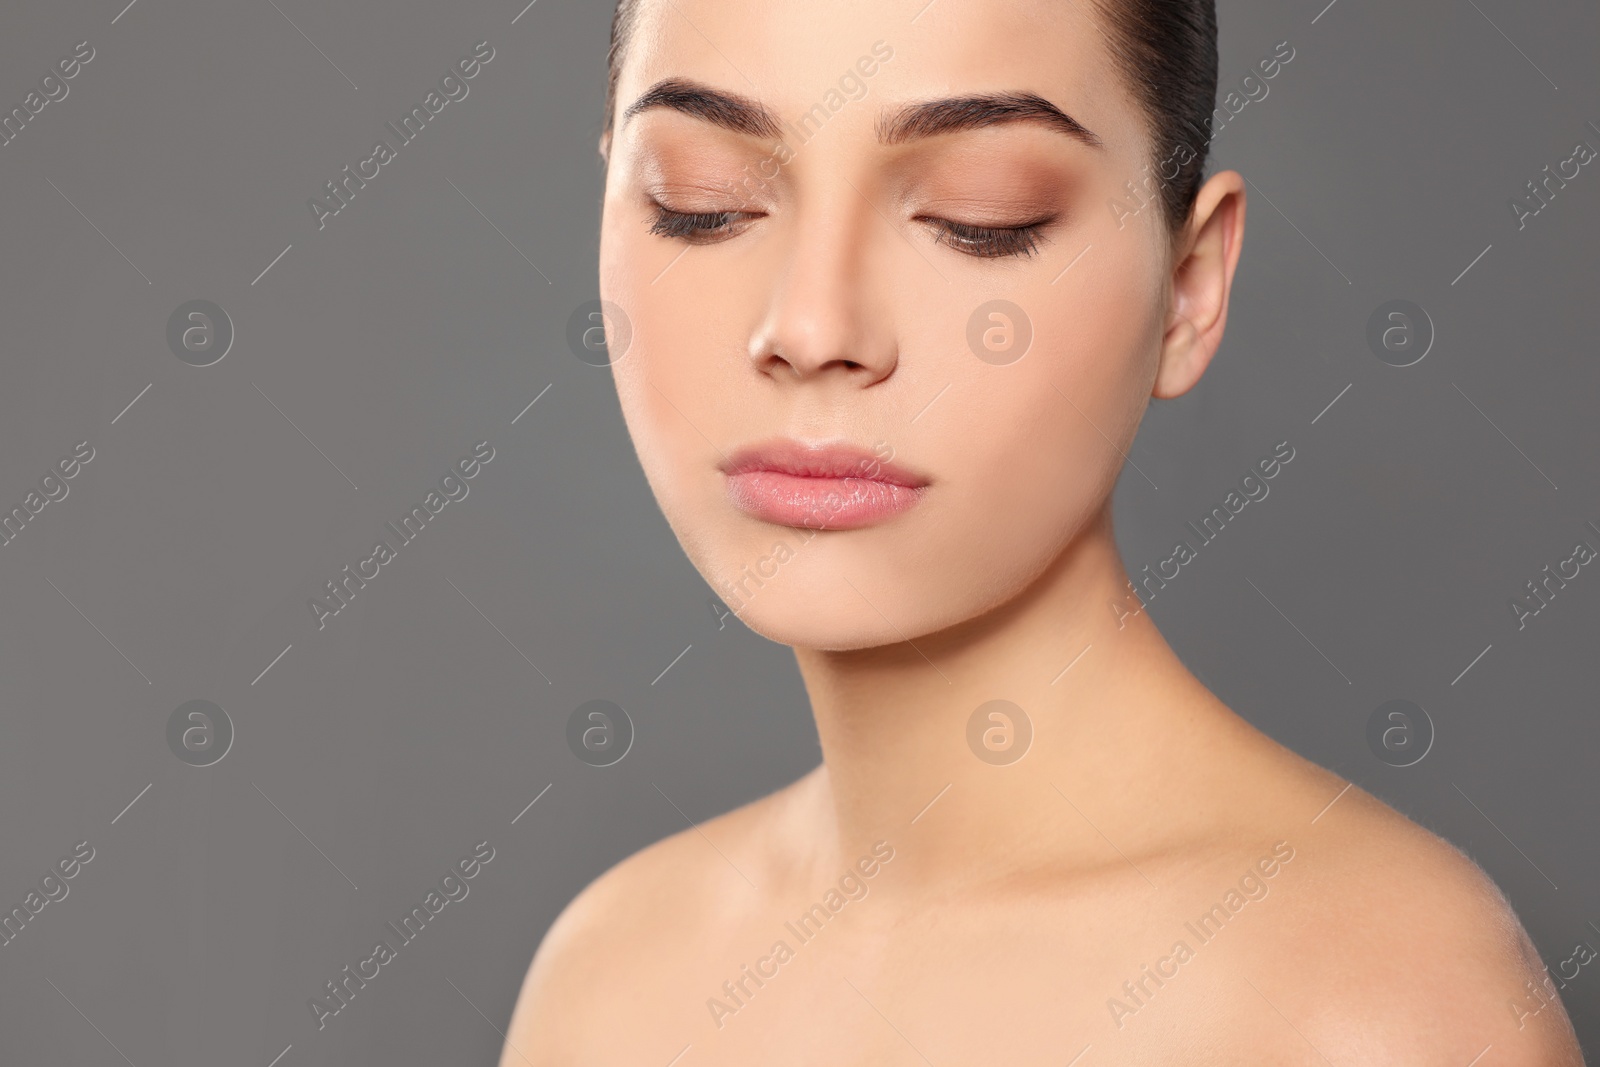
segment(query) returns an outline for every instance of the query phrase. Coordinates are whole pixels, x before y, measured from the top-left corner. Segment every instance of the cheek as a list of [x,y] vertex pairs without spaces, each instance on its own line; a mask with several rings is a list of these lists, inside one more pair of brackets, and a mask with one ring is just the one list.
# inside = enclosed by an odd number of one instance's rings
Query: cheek
[[624,207],[608,207],[601,238],[600,296],[621,308],[631,328],[631,343],[610,368],[624,419],[643,470],[665,517],[697,566],[701,560],[708,516],[723,503],[715,465],[738,436],[727,401],[738,383],[732,377],[744,368],[728,353],[731,340],[726,328],[717,326],[717,301],[684,289],[683,282],[692,276],[693,247],[678,260],[680,250],[647,235],[644,224]]
[[710,383],[698,380],[703,376],[703,363],[685,359],[671,338],[683,336],[672,309],[651,310],[647,302],[630,304],[632,321],[645,324],[645,330],[637,327],[628,356],[611,367],[623,416],[642,468],[665,517],[687,547],[712,501],[707,498],[708,477],[717,455],[707,438],[718,442],[721,436],[715,409],[693,399],[707,394]]
[[955,399],[940,430],[939,456],[952,475],[952,491],[963,495],[972,535],[996,568],[1013,558],[1020,567],[1041,567],[1109,498],[1150,397],[1161,335],[1157,287],[1147,277],[1143,259],[1129,250],[1119,259],[1109,253],[1077,287],[1033,286],[1014,299],[1030,313],[1035,337],[1027,356],[1009,367],[982,367],[963,396]]

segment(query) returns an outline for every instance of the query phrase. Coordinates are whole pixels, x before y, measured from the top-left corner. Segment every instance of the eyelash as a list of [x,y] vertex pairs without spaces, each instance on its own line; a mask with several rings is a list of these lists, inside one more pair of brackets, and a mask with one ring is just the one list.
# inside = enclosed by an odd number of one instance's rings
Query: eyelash
[[685,240],[693,244],[706,244],[716,240],[719,235],[718,231],[725,231],[731,219],[739,213],[727,211],[719,212],[688,213],[674,211],[657,204],[655,216],[649,232],[656,235]]
[[982,258],[1002,258],[1008,256],[1031,257],[1042,240],[1040,232],[1050,219],[1015,227],[984,227],[937,219],[927,219],[938,226],[939,232],[936,241],[962,252]]
[[[985,227],[931,218],[923,218],[939,229],[934,240],[959,252],[979,258],[1031,257],[1041,242],[1041,231],[1050,219],[1015,227]],[[730,223],[741,212],[676,212],[657,203],[649,233],[695,244],[713,243],[724,235],[731,236]]]

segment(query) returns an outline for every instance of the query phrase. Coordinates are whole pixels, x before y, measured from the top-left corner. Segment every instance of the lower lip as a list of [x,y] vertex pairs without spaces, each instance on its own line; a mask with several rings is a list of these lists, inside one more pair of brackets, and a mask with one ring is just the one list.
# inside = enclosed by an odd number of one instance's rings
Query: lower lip
[[742,511],[766,522],[790,527],[837,530],[855,529],[885,521],[915,506],[921,495],[921,489],[865,478],[834,478],[799,476],[770,471],[753,471],[728,476],[728,493],[734,505]]

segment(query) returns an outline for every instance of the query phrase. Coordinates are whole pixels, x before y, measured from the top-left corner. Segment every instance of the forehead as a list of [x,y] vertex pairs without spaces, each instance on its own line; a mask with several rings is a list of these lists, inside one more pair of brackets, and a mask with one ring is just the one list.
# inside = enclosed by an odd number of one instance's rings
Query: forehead
[[820,0],[636,0],[640,6],[619,80],[618,115],[650,86],[667,77],[685,77],[757,100],[790,122],[841,89],[840,78],[852,77],[867,86],[866,97],[846,106],[867,129],[882,110],[911,101],[981,92],[1029,92],[1045,98],[1095,132],[1113,155],[1138,155],[1145,140],[1143,117],[1114,64],[1090,0]]

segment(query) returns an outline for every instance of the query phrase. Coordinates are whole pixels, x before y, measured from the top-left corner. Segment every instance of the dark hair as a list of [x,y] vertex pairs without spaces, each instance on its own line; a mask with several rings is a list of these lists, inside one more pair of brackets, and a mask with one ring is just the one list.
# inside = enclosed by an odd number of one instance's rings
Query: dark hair
[[[1170,229],[1177,232],[1187,221],[1203,179],[1218,81],[1217,30],[1214,0],[1094,0],[1108,31],[1109,46],[1117,67],[1144,108],[1154,156],[1150,164],[1159,181],[1164,213]],[[1168,160],[1182,164],[1174,175],[1164,167]],[[1174,153],[1193,154],[1193,159],[1175,158]]]
[[[1145,112],[1152,148],[1149,178],[1135,184],[1148,188],[1158,184],[1165,220],[1174,233],[1187,222],[1203,179],[1217,86],[1217,27],[1214,0],[1092,0],[1105,29],[1113,61]],[[636,20],[641,0],[618,0],[613,16],[608,54],[608,81],[604,132],[612,132],[620,71]]]

